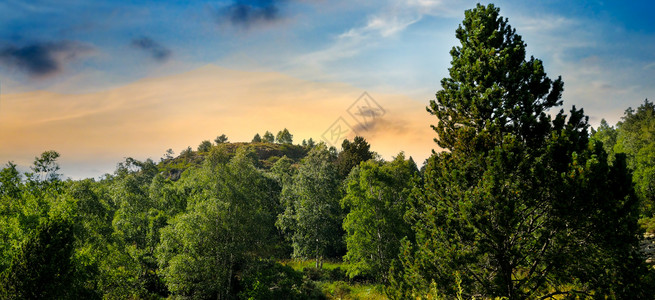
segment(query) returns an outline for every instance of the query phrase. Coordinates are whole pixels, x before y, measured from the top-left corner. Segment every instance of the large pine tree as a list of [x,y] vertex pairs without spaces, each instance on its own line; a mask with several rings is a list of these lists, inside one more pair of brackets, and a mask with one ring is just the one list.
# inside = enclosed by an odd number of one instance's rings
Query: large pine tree
[[438,135],[437,144],[448,151],[434,154],[425,169],[425,186],[414,193],[412,207],[406,216],[416,234],[416,241],[403,243],[400,262],[394,266],[390,296],[401,298],[437,292],[445,294],[461,293],[468,298],[477,296],[490,297],[502,296],[511,299],[536,299],[558,295],[606,295],[619,298],[647,297],[641,284],[643,266],[638,251],[637,226],[638,204],[630,183],[630,177],[620,156],[612,167],[607,164],[607,156],[599,143],[589,142],[587,117],[574,107],[568,116],[562,111],[552,118],[548,110],[561,105],[562,81],[548,79],[541,61],[532,57],[526,60],[525,44],[493,5],[479,6],[465,12],[465,20],[455,33],[462,45],[453,48],[450,76],[441,80],[442,88],[427,109],[440,120],[434,128]]

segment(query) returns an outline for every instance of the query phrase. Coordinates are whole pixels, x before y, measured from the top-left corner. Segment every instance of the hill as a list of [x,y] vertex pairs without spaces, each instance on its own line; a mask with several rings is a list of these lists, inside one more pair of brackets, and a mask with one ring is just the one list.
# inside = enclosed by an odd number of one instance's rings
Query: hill
[[190,148],[182,152],[179,156],[172,158],[163,158],[158,165],[159,170],[172,180],[175,181],[179,179],[181,174],[187,169],[194,166],[200,166],[212,149],[220,147],[224,148],[230,157],[234,156],[238,148],[244,146],[253,148],[259,160],[258,168],[269,169],[279,159],[285,156],[291,159],[296,163],[306,156],[311,147],[289,144],[284,144],[261,142],[237,142],[235,143],[225,143],[212,146],[210,150],[202,152],[198,151],[194,151]]

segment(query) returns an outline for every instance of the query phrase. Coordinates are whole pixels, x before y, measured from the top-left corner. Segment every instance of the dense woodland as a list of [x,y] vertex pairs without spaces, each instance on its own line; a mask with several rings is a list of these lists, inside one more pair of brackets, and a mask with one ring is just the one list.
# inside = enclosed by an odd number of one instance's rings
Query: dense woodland
[[[420,166],[401,152],[390,161],[380,158],[362,136],[344,141],[339,150],[311,140],[293,145],[293,136],[287,129],[255,135],[251,143],[231,143],[224,134],[176,154],[169,149],[159,161],[127,159],[117,165],[115,172],[98,179],[70,180],[58,173],[58,152],[48,150],[36,158],[30,172],[21,174],[11,161],[0,170],[0,291],[1,299],[151,299],[168,298],[213,299],[305,299],[350,298],[433,299],[653,299],[655,276],[638,247],[644,231],[655,232],[655,106],[647,100],[636,109],[628,108],[621,121],[612,127],[604,120],[597,129],[590,128],[582,109],[561,110],[563,81],[547,77],[541,60],[526,56],[526,44],[492,4],[468,10],[455,35],[461,44],[451,50],[451,69],[427,109],[434,117],[435,143],[446,151],[436,152]],[[359,286],[368,286],[375,292],[361,296],[349,293]]]

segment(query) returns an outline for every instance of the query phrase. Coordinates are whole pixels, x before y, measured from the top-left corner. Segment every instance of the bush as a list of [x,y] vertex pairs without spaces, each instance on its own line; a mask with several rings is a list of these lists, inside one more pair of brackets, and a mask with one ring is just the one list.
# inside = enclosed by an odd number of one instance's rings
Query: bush
[[329,270],[326,271],[328,280],[333,281],[345,281],[349,280],[345,270],[341,269],[340,267],[336,267],[336,268]]
[[317,281],[323,280],[324,274],[325,271],[322,269],[314,267],[308,267],[310,266],[303,268],[303,272],[305,277],[310,280]]
[[303,274],[294,270],[290,266],[285,266],[270,260],[264,260],[251,264],[243,273],[239,282],[241,289],[237,296],[241,299],[323,299],[324,297],[311,282],[307,282],[303,280]]

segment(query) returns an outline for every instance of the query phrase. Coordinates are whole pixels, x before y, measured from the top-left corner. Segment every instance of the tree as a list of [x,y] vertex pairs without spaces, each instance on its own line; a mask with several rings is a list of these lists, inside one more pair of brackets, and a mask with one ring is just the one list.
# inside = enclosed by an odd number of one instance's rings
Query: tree
[[370,151],[370,146],[364,138],[360,136],[356,136],[351,143],[348,139],[345,139],[342,144],[342,150],[339,154],[336,162],[339,173],[343,178],[347,177],[353,167],[359,165],[361,161],[366,161],[373,158],[374,153]]
[[65,299],[99,297],[82,285],[73,260],[74,241],[73,224],[69,221],[59,217],[50,220],[39,226],[36,232],[21,245],[20,251],[16,253],[8,270],[2,273],[0,280],[0,293],[3,299]]
[[170,148],[166,150],[164,157],[162,160],[162,161],[165,160],[169,160],[174,158],[174,154],[175,154],[173,150]]
[[649,223],[647,231],[655,231],[655,183],[655,141],[652,137],[655,136],[655,105],[647,100],[635,110],[631,108],[626,109],[622,118],[614,128],[603,119],[597,129],[592,129],[592,138],[602,143],[612,162],[613,154],[624,153],[627,157],[628,166],[633,170],[633,180],[636,192],[641,199],[643,223]]
[[591,134],[593,139],[598,141],[602,143],[604,148],[605,152],[609,154],[610,158],[612,158],[614,153],[614,149],[613,149],[616,144],[617,135],[617,131],[614,127],[609,125],[605,119],[601,119],[600,125],[597,129],[591,128]]
[[228,137],[224,134],[221,135],[216,137],[215,140],[214,140],[217,145],[220,144],[227,143],[228,141]]
[[279,131],[276,137],[276,139],[277,143],[284,144],[292,144],[293,139],[293,135],[291,135],[289,131],[285,128],[281,131]]
[[24,200],[23,198],[24,186],[20,172],[17,170],[17,166],[10,161],[0,172],[0,267],[0,273],[10,266],[12,258],[12,254],[18,243],[22,238],[22,231],[25,224],[18,220],[27,219],[23,211]]
[[167,224],[167,216],[156,206],[156,202],[150,196],[150,185],[159,172],[153,161],[149,159],[142,162],[128,157],[126,160],[118,165],[111,188],[110,195],[116,207],[112,223],[114,230],[115,247],[119,249],[112,258],[114,267],[122,269],[127,278],[120,280],[123,285],[129,279],[131,292],[140,297],[151,297],[155,295],[164,296],[167,292],[160,277],[157,273],[157,265],[155,257],[155,249],[160,237],[160,230]]
[[191,147],[192,146],[188,146],[188,147],[184,149],[180,152],[180,156],[188,159],[189,158],[193,156],[193,151]]
[[47,151],[42,153],[40,157],[35,158],[34,164],[31,168],[34,174],[40,177],[41,181],[52,181],[59,180],[60,174],[56,173],[59,171],[59,165],[55,162],[60,155],[55,151]]
[[342,222],[342,213],[338,202],[341,197],[339,178],[333,162],[336,158],[334,153],[330,152],[324,144],[319,144],[308,153],[301,163],[291,185],[284,187],[282,193],[282,202],[285,210],[278,218],[276,225],[281,229],[289,234],[293,245],[295,257],[315,258],[317,268],[322,265],[322,259],[327,256],[338,253],[342,246],[341,242],[342,234],[341,226]]
[[408,199],[412,188],[417,178],[418,170],[415,164],[409,160],[405,160],[404,153],[399,153],[392,162],[385,162],[369,160],[355,167],[346,181],[347,191],[346,196],[341,200],[342,207],[349,212],[344,220],[343,226],[346,232],[347,253],[344,257],[344,261],[350,263],[351,267],[348,272],[351,277],[359,275],[371,276],[382,282],[387,282],[387,275],[392,260],[399,255],[400,240],[411,235],[410,225],[402,219],[409,207]]
[[187,177],[180,179],[185,183],[192,183],[195,189],[189,196],[188,204],[189,209],[172,220],[169,226],[162,230],[161,242],[157,248],[158,263],[169,290],[176,296],[206,299],[211,298],[225,299],[234,295],[234,289],[237,271],[252,260],[259,256],[268,257],[273,244],[276,200],[274,184],[271,179],[264,176],[254,167],[255,153],[243,147],[238,149],[235,157],[227,161],[218,148],[211,151],[210,156],[201,169],[185,174]]
[[210,141],[208,140],[203,140],[199,146],[198,145],[197,151],[200,152],[209,152],[211,149],[212,145]]
[[309,149],[313,148],[316,144],[312,138],[309,138],[309,140],[304,140],[303,138],[302,146]]
[[18,198],[21,191],[21,176],[15,164],[9,161],[4,169],[0,170],[0,199],[5,197],[14,199]]
[[271,132],[267,131],[266,132],[263,136],[262,141],[266,143],[274,143],[275,141],[275,137]]
[[251,142],[254,143],[258,143],[262,142],[262,140],[259,134],[257,133],[253,138]]
[[416,234],[416,242],[405,240],[402,245],[400,260],[394,267],[389,296],[400,297],[427,293],[433,281],[444,294],[455,295],[457,284],[464,288],[464,296],[505,297],[510,299],[545,298],[561,295],[575,296],[610,295],[619,298],[647,298],[648,294],[640,284],[646,270],[639,256],[636,220],[638,213],[637,201],[626,178],[629,174],[619,156],[614,166],[609,166],[601,144],[588,141],[587,117],[573,106],[568,117],[561,111],[553,119],[545,112],[561,104],[562,80],[549,80],[543,69],[541,60],[525,58],[525,44],[493,5],[479,6],[465,12],[465,20],[455,33],[462,45],[453,48],[450,76],[441,80],[442,88],[427,109],[440,120],[434,129],[438,134],[437,144],[450,152],[434,153],[425,169],[424,188],[415,190],[406,218]]
[[655,105],[646,99],[643,104],[638,107],[635,112],[631,107],[626,110],[621,120],[617,125],[616,145],[614,147],[614,153],[625,153],[627,156],[628,166],[634,171],[633,176],[636,191],[645,206],[645,212],[651,218],[655,213]]

